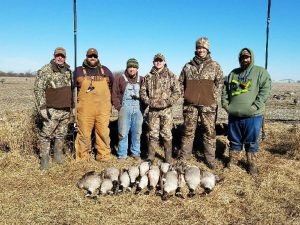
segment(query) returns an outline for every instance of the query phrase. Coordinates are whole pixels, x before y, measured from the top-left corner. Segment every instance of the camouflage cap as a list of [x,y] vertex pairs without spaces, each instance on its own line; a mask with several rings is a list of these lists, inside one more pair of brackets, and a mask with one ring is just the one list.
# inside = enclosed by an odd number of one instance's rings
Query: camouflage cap
[[160,59],[164,61],[165,61],[165,58],[163,54],[159,53],[155,55],[153,61],[157,60],[155,59]]
[[89,48],[87,51],[86,56],[93,55],[99,56],[98,55],[98,51],[94,48]]
[[61,54],[65,56],[66,58],[66,50],[65,49],[61,47],[57,47],[54,52],[54,56],[55,56],[59,54]]
[[127,64],[127,68],[133,67],[138,69],[139,68],[139,64],[137,60],[134,58],[130,58],[129,60],[128,58]]
[[241,52],[240,57],[243,56],[250,56],[251,58],[251,54],[250,51],[249,51],[246,49],[245,49]]
[[201,48],[199,47],[203,47],[206,48],[209,52],[209,46],[210,48],[209,43],[209,41],[207,37],[203,37],[199,38],[196,42],[196,49]]

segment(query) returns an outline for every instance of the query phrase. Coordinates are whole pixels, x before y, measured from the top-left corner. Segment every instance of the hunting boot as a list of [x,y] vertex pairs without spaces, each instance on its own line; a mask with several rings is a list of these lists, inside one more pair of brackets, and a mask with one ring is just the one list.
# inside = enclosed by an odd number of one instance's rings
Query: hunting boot
[[259,175],[258,174],[258,170],[256,165],[257,157],[256,153],[252,152],[247,152],[247,157],[248,173],[253,176]]
[[208,167],[209,168],[213,170],[216,169],[215,158],[215,148],[214,148],[210,145],[208,144],[204,144],[204,153],[206,161],[206,163]]
[[63,154],[64,143],[64,139],[58,138],[60,139],[55,139],[54,148],[54,161],[58,164],[62,164],[64,163]]
[[157,141],[150,140],[149,142],[148,151],[148,157],[147,159],[152,162],[154,161],[155,155],[155,149],[159,147],[159,145]]
[[40,168],[41,170],[45,170],[48,169],[49,163],[49,159],[50,159],[49,155],[50,149],[50,142],[47,141],[40,144]]
[[240,150],[236,151],[238,150],[229,150],[229,161],[227,165],[228,168],[230,168],[234,165],[238,166],[239,161],[241,157],[241,152]]
[[179,160],[190,160],[192,156],[192,154],[193,142],[189,143],[183,144],[182,145],[179,156]]
[[164,141],[164,145],[165,159],[166,162],[171,164],[173,162],[172,155],[172,140],[168,140],[170,141]]

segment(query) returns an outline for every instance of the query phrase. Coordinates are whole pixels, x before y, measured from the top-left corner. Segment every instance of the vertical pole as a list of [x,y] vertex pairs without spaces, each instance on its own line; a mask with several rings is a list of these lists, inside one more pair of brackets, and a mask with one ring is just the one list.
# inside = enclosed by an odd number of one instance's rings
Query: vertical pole
[[77,65],[77,15],[76,4],[76,0],[73,0],[73,4],[74,22],[74,73],[72,78],[73,98],[73,116],[75,117],[74,120],[75,124],[74,125],[76,128],[77,124],[77,117],[76,113],[77,99],[77,87],[75,82],[76,82],[74,78],[75,78]]
[[[268,0],[268,4],[267,19],[266,37],[266,42],[265,59],[265,68],[267,71],[268,63],[268,50],[269,36],[269,32],[270,16],[271,4],[271,0]],[[265,111],[263,115],[262,128],[262,134],[261,136],[263,142],[266,138],[265,123],[265,118],[266,114]]]
[[266,46],[265,61],[265,69],[267,69],[268,65],[268,51],[269,35],[269,31],[270,17],[271,1],[272,0],[268,0],[268,5],[267,20],[266,38]]
[[77,91],[76,78],[77,58],[77,17],[76,4],[76,0],[73,0],[73,5],[74,25],[74,71],[73,75],[71,79],[72,89],[72,110],[71,114],[73,118],[72,141],[72,152],[75,156],[75,139],[77,132]]

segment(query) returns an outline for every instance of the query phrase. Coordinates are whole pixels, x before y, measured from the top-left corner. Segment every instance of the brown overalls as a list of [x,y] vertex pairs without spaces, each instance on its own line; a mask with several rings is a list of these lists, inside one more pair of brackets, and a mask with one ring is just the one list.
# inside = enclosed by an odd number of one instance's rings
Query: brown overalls
[[[83,72],[84,76],[78,96],[77,112],[78,132],[75,143],[76,153],[76,160],[82,160],[90,158],[91,145],[91,134],[95,125],[95,146],[97,150],[96,160],[102,161],[109,160],[111,151],[110,146],[109,128],[109,124],[111,112],[111,95],[108,84],[109,80],[109,77],[98,76],[90,77],[86,75],[86,71],[83,67]],[[91,84],[95,88],[91,91],[87,91]],[[103,75],[103,71],[101,67],[102,73]]]

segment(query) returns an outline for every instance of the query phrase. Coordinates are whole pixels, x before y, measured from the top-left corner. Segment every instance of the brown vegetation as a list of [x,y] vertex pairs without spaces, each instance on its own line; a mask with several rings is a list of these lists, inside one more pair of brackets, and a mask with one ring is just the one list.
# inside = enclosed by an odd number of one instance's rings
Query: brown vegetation
[[[51,163],[49,171],[39,171],[38,166],[38,159],[35,153],[36,132],[33,128],[34,123],[33,82],[34,78],[6,78],[7,82],[0,86],[0,174],[1,178],[0,193],[0,224],[7,224],[168,224],[299,224],[300,218],[300,127],[299,122],[295,124],[267,121],[267,140],[262,142],[258,161],[259,167],[259,177],[250,177],[243,168],[235,167],[230,170],[223,168],[223,162],[219,160],[219,169],[215,172],[226,177],[223,183],[217,186],[213,192],[205,197],[198,195],[191,199],[180,199],[174,197],[164,203],[159,197],[152,195],[147,196],[141,195],[136,196],[132,193],[116,196],[100,196],[97,200],[85,199],[83,191],[76,188],[76,182],[85,172],[93,170],[100,171],[111,165],[122,168],[135,163],[133,159],[120,162],[114,156],[111,162],[100,163],[93,160],[86,162],[75,162],[68,150],[66,156],[66,162],[63,167]],[[204,163],[194,160],[190,162],[203,169],[207,169]],[[276,101],[271,107],[266,115],[272,115],[276,109]],[[226,142],[225,136],[218,136],[218,143]],[[299,98],[300,90],[298,84],[295,91]],[[290,110],[299,110],[299,106],[291,106]],[[290,90],[289,84],[284,84],[286,90]],[[189,190],[184,189],[185,196]],[[227,150],[223,159],[228,156]],[[197,193],[201,192],[200,188]]]

